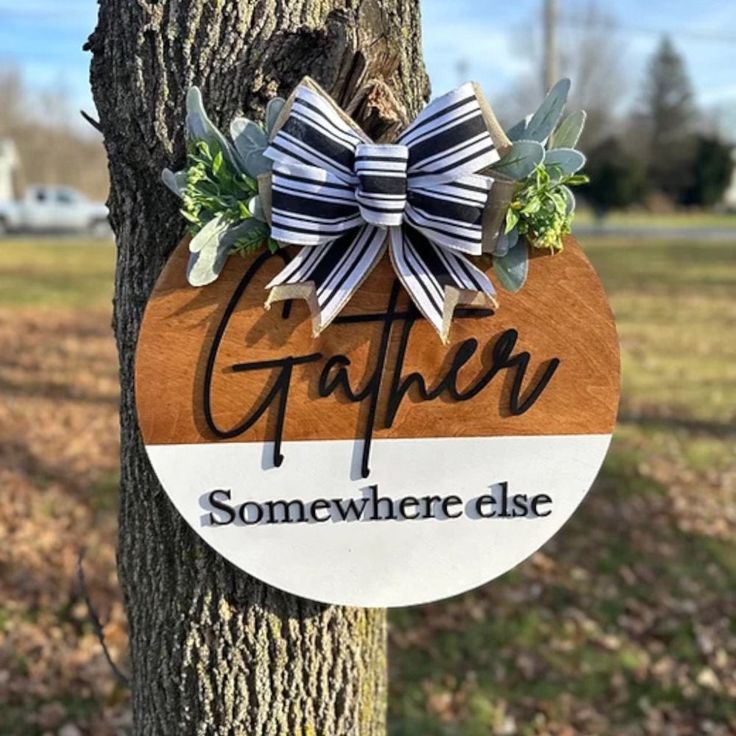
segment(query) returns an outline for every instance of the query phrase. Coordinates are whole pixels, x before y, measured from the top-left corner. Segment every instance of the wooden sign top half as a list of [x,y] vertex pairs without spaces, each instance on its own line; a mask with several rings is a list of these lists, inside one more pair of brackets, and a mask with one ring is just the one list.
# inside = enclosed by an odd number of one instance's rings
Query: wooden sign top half
[[[312,337],[309,308],[302,300],[264,310],[265,286],[283,266],[285,254],[230,257],[221,277],[211,285],[197,289],[186,284],[187,242],[183,241],[172,254],[157,283],[145,313],[137,351],[136,390],[140,425],[146,445],[221,442],[260,442],[272,440],[281,413],[283,441],[363,438],[373,404],[375,438],[458,437],[601,434],[612,433],[619,397],[619,352],[614,320],[599,278],[576,242],[570,238],[561,254],[532,257],[527,284],[516,295],[500,290],[497,312],[455,313],[448,346],[443,344],[430,325],[416,314],[405,291],[397,283],[388,255],[378,264],[338,318],[318,337]],[[392,321],[385,318],[393,289],[397,300]],[[423,397],[418,377],[405,382],[412,373],[422,377],[426,391]],[[531,393],[548,376],[548,380],[536,398]],[[343,390],[346,377],[353,399]]]

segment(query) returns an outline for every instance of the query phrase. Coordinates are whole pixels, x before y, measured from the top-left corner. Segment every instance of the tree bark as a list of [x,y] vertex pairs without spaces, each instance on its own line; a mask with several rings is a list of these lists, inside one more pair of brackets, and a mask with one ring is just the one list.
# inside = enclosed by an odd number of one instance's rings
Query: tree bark
[[91,81],[109,161],[111,185],[109,208],[118,247],[114,305],[114,327],[119,353],[121,390],[121,473],[118,564],[129,624],[135,734],[228,734],[310,736],[385,733],[386,633],[385,611],[325,606],[282,593],[237,570],[207,547],[174,510],[149,467],[138,431],[133,390],[134,352],[142,313],[158,273],[184,231],[176,200],[159,183],[161,169],[184,165],[184,97],[190,84],[200,85],[213,120],[224,127],[236,113],[259,116],[270,96],[287,95],[305,73],[311,75],[337,98],[375,138],[391,134],[402,116],[393,108],[391,90],[413,116],[429,93],[420,49],[419,0],[100,0],[98,25],[85,47],[92,52]]

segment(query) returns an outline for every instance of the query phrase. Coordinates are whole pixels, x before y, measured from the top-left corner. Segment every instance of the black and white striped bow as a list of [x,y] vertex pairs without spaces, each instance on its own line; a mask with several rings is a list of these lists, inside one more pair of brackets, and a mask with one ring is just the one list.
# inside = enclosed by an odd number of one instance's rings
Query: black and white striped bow
[[393,268],[417,307],[446,342],[456,306],[495,303],[495,291],[488,277],[463,256],[482,254],[482,218],[494,179],[478,173],[500,158],[486,124],[489,109],[475,85],[469,83],[429,104],[392,145],[373,144],[363,133],[312,80],[306,79],[297,87],[287,103],[265,155],[272,159],[271,220],[273,238],[282,243],[306,246],[267,286],[270,291],[266,305],[282,299],[305,298],[310,306],[315,336],[331,323],[382,256],[388,235]]

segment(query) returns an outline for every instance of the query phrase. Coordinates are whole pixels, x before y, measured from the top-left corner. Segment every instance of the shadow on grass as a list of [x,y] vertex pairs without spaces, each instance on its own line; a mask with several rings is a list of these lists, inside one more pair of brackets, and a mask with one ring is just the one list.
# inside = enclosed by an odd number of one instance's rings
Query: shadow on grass
[[[494,734],[512,721],[520,734],[559,733],[553,727],[572,726],[571,734],[608,733],[644,733],[635,728],[655,712],[687,729],[676,733],[698,733],[703,720],[725,724],[736,720],[736,703],[722,682],[733,675],[723,665],[723,651],[734,644],[728,621],[736,617],[736,545],[703,535],[683,532],[666,488],[638,473],[636,455],[617,446],[590,496],[570,523],[542,551],[514,571],[480,589],[443,603],[412,609],[391,612],[391,736],[433,736]],[[717,644],[704,645],[704,632],[717,641],[722,638],[720,661]]]

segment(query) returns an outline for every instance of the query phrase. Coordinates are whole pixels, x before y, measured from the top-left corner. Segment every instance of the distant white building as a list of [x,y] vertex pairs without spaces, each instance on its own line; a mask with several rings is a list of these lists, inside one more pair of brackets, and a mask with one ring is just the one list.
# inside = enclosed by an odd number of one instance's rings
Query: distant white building
[[0,201],[15,199],[16,193],[16,179],[19,167],[19,160],[15,144],[10,139],[0,139]]

